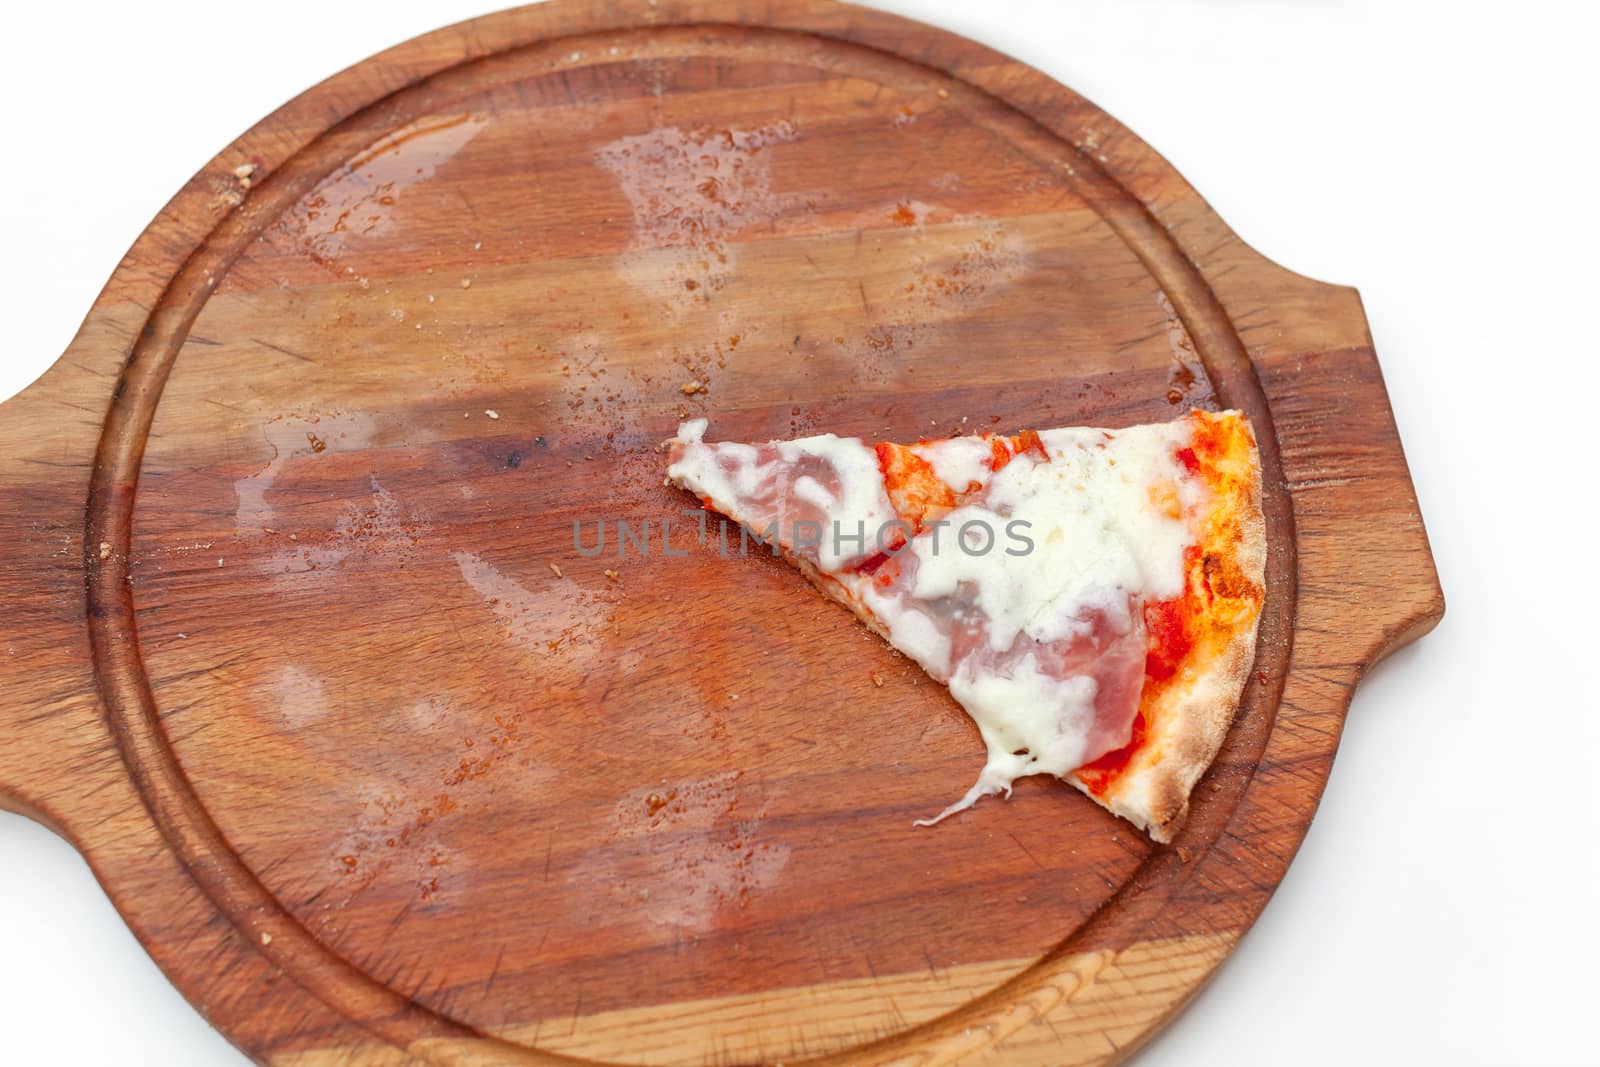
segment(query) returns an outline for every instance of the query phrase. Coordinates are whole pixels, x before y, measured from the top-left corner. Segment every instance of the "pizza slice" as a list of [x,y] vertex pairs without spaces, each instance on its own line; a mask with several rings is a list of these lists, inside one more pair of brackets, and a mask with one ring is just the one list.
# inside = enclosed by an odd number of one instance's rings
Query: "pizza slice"
[[924,825],[937,822],[1031,774],[1056,774],[1163,843],[1171,840],[1186,818],[1190,791],[1215,756],[1236,711],[1252,662],[1264,585],[1265,545],[1258,456],[1250,424],[1240,413],[1195,411],[1173,422],[1120,429],[1071,428],[874,445],[830,434],[761,444],[705,441],[706,419],[686,421],[669,444],[669,479],[773,546],[819,588],[943,684],[974,719],[987,749],[986,765],[967,794]]

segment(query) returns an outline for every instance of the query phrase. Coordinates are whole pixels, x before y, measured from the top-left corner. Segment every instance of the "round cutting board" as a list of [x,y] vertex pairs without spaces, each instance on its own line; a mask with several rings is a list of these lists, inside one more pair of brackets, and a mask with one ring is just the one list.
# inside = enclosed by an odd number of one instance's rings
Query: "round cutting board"
[[[82,850],[130,926],[178,987],[250,1057],[278,1064],[619,1063],[1102,1064],[1124,1057],[1197,991],[1265,904],[1308,825],[1327,774],[1351,688],[1365,666],[1437,622],[1443,602],[1357,295],[1279,269],[1244,246],[1165,162],[1100,110],[1034,71],[942,31],[829,0],[556,2],[452,26],[384,53],[315,87],[239,139],[185,186],[131,249],[60,362],[0,412],[0,800],[54,827]],[[663,485],[659,444],[684,416],[708,416],[715,438],[762,439],[829,431],[878,439],[1164,420],[1196,406],[1243,408],[1261,440],[1271,550],[1257,665],[1237,722],[1175,845],[1160,848],[1057,781],[1036,779],[932,830],[912,827],[965,791],[983,761],[976,731],[948,694],[771,557],[699,537],[691,499]]]

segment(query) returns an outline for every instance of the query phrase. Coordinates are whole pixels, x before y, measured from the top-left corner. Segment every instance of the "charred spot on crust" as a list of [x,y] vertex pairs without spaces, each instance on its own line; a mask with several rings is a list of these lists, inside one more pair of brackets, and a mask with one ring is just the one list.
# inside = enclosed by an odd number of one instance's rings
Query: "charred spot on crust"
[[1207,586],[1214,595],[1228,599],[1247,600],[1256,599],[1259,595],[1259,587],[1239,566],[1237,559],[1230,555],[1208,552],[1203,557],[1202,566]]

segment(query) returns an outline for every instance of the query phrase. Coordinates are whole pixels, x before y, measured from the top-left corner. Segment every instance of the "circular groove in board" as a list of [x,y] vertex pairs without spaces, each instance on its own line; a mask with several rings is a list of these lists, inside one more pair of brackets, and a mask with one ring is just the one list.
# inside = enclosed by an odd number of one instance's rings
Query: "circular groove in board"
[[[189,783],[162,721],[136,639],[135,603],[124,566],[134,531],[134,494],[164,384],[211,293],[259,233],[374,137],[438,111],[451,94],[479,93],[496,84],[520,82],[536,64],[559,66],[564,55],[612,46],[615,34],[550,41],[479,60],[385,99],[343,123],[270,176],[250,197],[254,211],[229,214],[208,243],[174,279],[129,362],[127,378],[108,418],[96,467],[88,543],[118,545],[119,567],[90,567],[89,604],[98,676],[124,754],[164,835],[223,914],[298,981],[390,1044],[413,1048],[424,1042],[480,1039],[478,1030],[418,1004],[344,961],[283,906],[235,851]],[[1261,664],[1273,678],[1282,678],[1292,600],[1292,533],[1264,400],[1228,319],[1199,276],[1140,205],[1081,152],[1058,141],[1019,112],[1007,119],[990,97],[932,70],[867,49],[776,31],[701,27],[691,31],[658,30],[626,45],[634,55],[683,56],[794,51],[791,58],[844,70],[885,69],[897,78],[936,79],[954,99],[996,112],[1014,147],[1047,158],[1053,151],[1078,158],[1074,184],[1161,281],[1220,397],[1251,411],[1264,442],[1269,505],[1278,512],[1274,560]],[[969,1026],[1083,963],[1076,953],[1096,935],[1098,916],[1028,970],[924,1028],[929,1031]],[[1247,695],[1245,719],[1219,761],[1223,767],[1249,769],[1265,741],[1276,696],[1257,686]],[[1151,905],[1173,877],[1176,852],[1152,856],[1102,908],[1128,914]],[[1218,833],[1248,783],[1248,774],[1235,774],[1197,810],[1185,846],[1204,848],[1203,832]],[[500,1042],[494,1052],[519,1059],[525,1051]]]

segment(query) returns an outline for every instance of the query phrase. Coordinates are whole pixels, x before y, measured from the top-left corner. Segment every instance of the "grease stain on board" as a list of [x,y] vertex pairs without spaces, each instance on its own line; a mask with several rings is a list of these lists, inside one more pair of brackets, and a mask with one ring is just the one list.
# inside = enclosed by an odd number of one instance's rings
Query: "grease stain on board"
[[482,113],[422,120],[391,131],[358,156],[350,159],[268,227],[261,239],[273,244],[284,245],[344,277],[335,267],[352,241],[371,239],[393,230],[395,209],[407,189],[427,180],[486,128],[490,117]]
[[869,254],[872,261],[855,264],[859,280],[859,332],[837,333],[832,340],[835,350],[846,356],[853,380],[880,383],[903,380],[916,366],[918,344],[933,359],[932,347],[943,341],[947,322],[970,314],[1026,275],[1030,267],[1027,246],[1023,238],[1003,221],[973,217],[924,200],[908,198],[861,218],[860,225],[874,236],[857,254]]
[[415,562],[421,546],[432,530],[432,525],[425,515],[404,509],[396,497],[374,475],[369,478],[370,495],[366,502],[345,501],[343,512],[330,532],[312,541],[312,535],[296,535],[296,540],[279,549],[270,557],[269,566],[279,578],[332,572],[354,557],[394,570],[403,570]]
[[605,659],[605,646],[618,594],[608,589],[591,590],[569,576],[548,574],[542,579],[543,587],[537,592],[473,552],[457,551],[451,554],[463,581],[489,607],[507,640],[537,657],[557,661],[566,671],[581,675]]
[[276,511],[268,495],[286,469],[294,462],[334,452],[364,450],[371,444],[377,430],[376,420],[369,414],[334,412],[280,415],[265,422],[260,431],[272,455],[254,473],[235,479],[235,536],[242,540],[258,538],[274,526]]
[[1163,316],[1173,361],[1168,377],[1168,386],[1165,396],[1168,403],[1175,406],[1216,408],[1217,399],[1191,337],[1165,291],[1157,289],[1157,302]]
[[800,130],[789,120],[778,120],[753,127],[733,129],[663,127],[617,139],[597,149],[595,161],[616,178],[634,213],[634,235],[628,250],[617,258],[616,271],[627,283],[652,297],[674,321],[682,319],[693,307],[704,304],[729,282],[737,255],[733,239],[740,231],[761,223],[773,223],[796,204],[795,196],[773,192],[767,148],[796,140]]
[[552,771],[548,765],[528,760],[527,710],[513,707],[489,715],[469,714],[445,696],[434,693],[399,711],[392,727],[430,735],[429,759],[412,764],[398,764],[383,780],[370,780],[353,796],[353,808],[344,827],[326,846],[330,869],[347,902],[371,888],[390,893],[398,887],[413,893],[418,901],[433,902],[444,894],[458,904],[472,888],[473,822],[495,807],[494,796],[507,781],[519,792],[533,793],[546,786]]
[[328,717],[331,707],[324,679],[303,667],[290,664],[282,667],[269,687],[281,721],[288,730],[297,731],[314,725]]
[[612,905],[657,926],[673,927],[692,934],[711,928],[721,912],[748,909],[761,893],[775,886],[791,855],[787,844],[762,839],[766,803],[741,787],[742,771],[730,771],[709,777],[662,783],[623,794],[613,809],[608,847],[614,851],[618,877],[610,879]]

